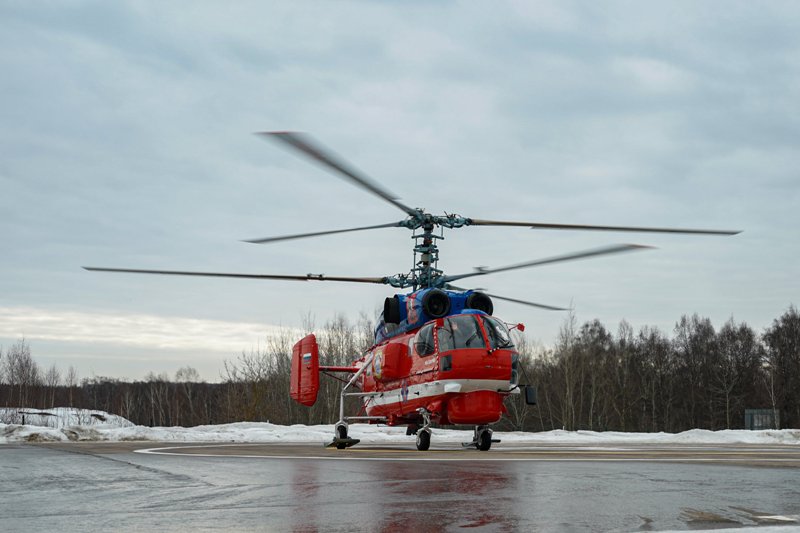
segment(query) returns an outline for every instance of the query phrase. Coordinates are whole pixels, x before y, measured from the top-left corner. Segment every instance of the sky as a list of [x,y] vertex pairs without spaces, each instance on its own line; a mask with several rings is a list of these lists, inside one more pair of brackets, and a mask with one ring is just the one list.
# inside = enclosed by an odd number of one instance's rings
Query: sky
[[[408,230],[396,228],[260,245],[244,243],[245,239],[401,221],[402,211],[252,133],[262,131],[305,131],[411,206],[476,218],[587,224],[670,226],[743,230],[735,237],[635,234],[472,227],[444,233],[440,266],[450,275],[620,243],[648,244],[656,249],[470,279],[472,288],[558,306],[572,306],[579,323],[597,318],[613,331],[623,318],[636,328],[651,324],[670,334],[683,313],[709,317],[718,329],[731,317],[761,331],[799,299],[800,206],[800,6],[795,2],[492,2],[86,2],[4,2],[0,4],[0,340],[5,349],[24,337],[40,364],[76,367],[81,375],[135,379],[192,365],[207,380],[219,380],[223,361],[264,346],[273,332],[299,330],[309,318],[319,327],[339,313],[355,322],[361,312],[373,316],[393,289],[384,286],[88,273],[81,266],[284,274],[383,276],[409,271],[412,260]],[[565,314],[496,301],[495,314],[510,323],[525,322],[528,338],[549,346],[555,339]]]

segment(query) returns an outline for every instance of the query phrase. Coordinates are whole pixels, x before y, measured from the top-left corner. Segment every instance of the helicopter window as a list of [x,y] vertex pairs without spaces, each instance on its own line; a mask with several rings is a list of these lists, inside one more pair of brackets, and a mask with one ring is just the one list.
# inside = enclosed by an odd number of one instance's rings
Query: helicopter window
[[433,354],[435,350],[433,335],[433,323],[424,326],[420,329],[415,338],[414,347],[418,355],[425,356]]
[[444,319],[444,325],[438,329],[439,351],[443,352],[455,349],[468,348],[485,348],[485,342],[479,326],[474,315],[456,315]]
[[506,348],[513,347],[509,331],[503,322],[491,316],[485,316],[483,319],[484,324],[490,344],[490,347],[494,349],[499,348]]

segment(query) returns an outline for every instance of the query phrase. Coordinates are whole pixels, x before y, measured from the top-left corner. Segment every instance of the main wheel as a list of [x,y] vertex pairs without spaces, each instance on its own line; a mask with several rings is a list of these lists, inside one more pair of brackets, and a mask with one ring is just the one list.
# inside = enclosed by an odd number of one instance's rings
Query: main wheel
[[[335,428],[337,440],[344,440],[348,438],[347,427],[344,425],[340,425]],[[343,442],[339,442],[336,446],[338,450],[339,449],[345,449],[347,444]]]
[[417,434],[416,444],[418,451],[426,451],[429,449],[430,445],[431,434],[429,430],[419,430]]
[[487,451],[490,449],[492,442],[492,434],[490,430],[485,430],[480,432],[478,436],[477,449],[481,451]]

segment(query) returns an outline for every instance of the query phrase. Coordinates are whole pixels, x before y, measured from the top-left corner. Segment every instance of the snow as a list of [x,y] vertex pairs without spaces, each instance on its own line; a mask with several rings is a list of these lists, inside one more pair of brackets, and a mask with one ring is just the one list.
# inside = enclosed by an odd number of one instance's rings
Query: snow
[[[122,417],[101,411],[66,408],[58,408],[45,410],[0,408],[0,421],[17,423],[0,423],[0,444],[19,442],[92,441],[142,441],[161,442],[328,443],[334,433],[334,425],[295,425],[287,426],[268,423],[245,422],[191,427],[155,427],[137,426]],[[536,433],[522,432],[495,432],[495,437],[501,439],[504,444],[519,445],[559,445],[602,446],[696,444],[800,445],[800,430],[793,429],[752,431],[744,430],[730,430],[712,431],[696,429],[679,433],[635,433],[556,430]],[[367,444],[409,443],[405,427],[392,427],[362,424],[352,424],[349,434]],[[459,443],[473,440],[471,431],[434,429],[435,438],[438,443]],[[24,412],[25,424],[20,423]]]
[[89,426],[97,426],[102,425],[106,426],[119,427],[133,426],[134,424],[123,417],[98,410],[59,407],[50,409],[10,408],[0,408],[0,423],[22,423],[22,421],[31,426],[59,428],[78,425]]
[[[800,527],[793,525],[789,526],[785,525],[779,526],[762,526],[748,527],[746,530],[756,531],[758,533],[797,533],[800,531]],[[726,528],[698,529],[692,526],[691,531],[698,533],[706,532],[721,533],[743,533],[744,527]],[[661,530],[660,533],[685,533],[685,530]]]

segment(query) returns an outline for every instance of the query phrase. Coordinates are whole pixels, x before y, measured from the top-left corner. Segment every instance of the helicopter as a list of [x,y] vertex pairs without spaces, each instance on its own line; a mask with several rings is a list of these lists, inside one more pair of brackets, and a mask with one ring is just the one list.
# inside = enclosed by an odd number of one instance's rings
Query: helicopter
[[[283,131],[257,133],[314,162],[405,213],[405,218],[393,222],[358,227],[252,239],[243,242],[258,244],[394,227],[412,230],[413,266],[408,273],[374,277],[231,273],[99,267],[83,267],[86,271],[298,281],[328,281],[387,285],[405,291],[386,298],[375,328],[374,344],[362,355],[356,355],[349,366],[321,366],[318,343],[313,332],[294,344],[291,358],[290,397],[304,406],[314,406],[320,386],[320,374],[341,373],[349,376],[340,390],[339,413],[330,447],[345,449],[361,442],[348,434],[351,422],[407,426],[407,435],[416,435],[416,448],[423,452],[430,448],[433,424],[474,426],[473,439],[462,446],[487,452],[496,441],[491,426],[507,414],[505,400],[512,395],[522,395],[527,405],[536,404],[536,390],[533,384],[520,384],[521,362],[510,331],[525,329],[523,324],[509,324],[494,316],[493,299],[554,311],[568,310],[564,308],[453,285],[463,279],[520,269],[653,248],[638,244],[618,244],[493,268],[479,267],[467,273],[448,275],[439,267],[439,242],[445,231],[473,226],[523,227],[541,229],[735,236],[739,231],[661,227],[591,225],[481,219],[445,213],[440,215],[406,205],[399,198],[307,135],[299,132]],[[345,402],[348,397],[359,397],[362,406],[357,414],[345,414]]]

